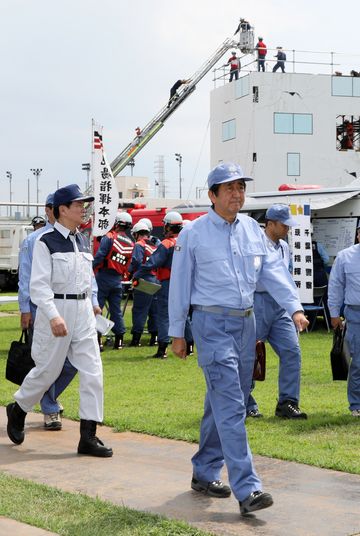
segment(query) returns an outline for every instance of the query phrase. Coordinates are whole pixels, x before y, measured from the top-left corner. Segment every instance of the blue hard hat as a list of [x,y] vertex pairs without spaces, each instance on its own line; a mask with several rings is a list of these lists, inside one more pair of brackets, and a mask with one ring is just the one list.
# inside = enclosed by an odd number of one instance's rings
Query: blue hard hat
[[80,190],[79,186],[76,184],[71,184],[57,190],[54,194],[54,200],[53,205],[56,207],[70,203],[74,201],[80,201],[89,202],[94,201],[94,196],[87,196],[83,194]]
[[54,202],[54,193],[50,193],[50,195],[49,193],[46,199],[45,206],[53,206]]
[[265,215],[265,219],[274,221],[278,221],[290,227],[300,225],[291,215],[289,206],[284,204],[275,204],[268,208]]
[[227,163],[222,163],[217,166],[209,173],[208,178],[208,188],[210,189],[213,185],[225,183],[233,181],[240,179],[244,181],[250,181],[254,180],[251,177],[245,176],[243,171],[240,165],[230,162],[225,162]]

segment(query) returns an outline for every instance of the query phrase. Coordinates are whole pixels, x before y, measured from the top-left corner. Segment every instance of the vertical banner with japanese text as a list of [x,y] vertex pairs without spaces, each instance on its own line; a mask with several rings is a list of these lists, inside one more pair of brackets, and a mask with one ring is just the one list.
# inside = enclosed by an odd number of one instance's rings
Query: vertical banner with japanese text
[[310,205],[306,204],[302,205],[290,204],[290,211],[297,221],[298,225],[291,228],[291,241],[290,245],[292,253],[293,275],[294,282],[298,289],[301,303],[313,303],[313,266],[312,249],[310,225]]
[[118,204],[119,200],[117,187],[109,164],[104,151],[103,142],[102,127],[93,121],[92,124],[93,129],[92,138],[92,180],[94,199],[93,236],[101,236],[110,231],[113,226],[118,209]]

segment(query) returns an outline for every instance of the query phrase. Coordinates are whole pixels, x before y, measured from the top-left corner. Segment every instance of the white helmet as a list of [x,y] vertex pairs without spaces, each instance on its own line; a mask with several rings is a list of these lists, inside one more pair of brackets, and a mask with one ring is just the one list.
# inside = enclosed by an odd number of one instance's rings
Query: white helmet
[[183,224],[183,220],[181,214],[175,211],[169,211],[164,217],[163,222],[166,226],[166,224],[173,225],[181,225]]
[[153,225],[150,219],[148,218],[142,218],[138,221],[141,222],[145,223],[148,227],[149,231],[152,231],[153,227]]
[[132,218],[130,214],[128,212],[124,211],[122,212],[118,212],[115,218],[115,225],[120,225],[125,226],[128,228],[130,228],[132,224]]
[[150,233],[150,231],[147,225],[144,221],[139,220],[132,228],[131,232],[133,236],[134,235],[139,232],[141,231],[145,231],[149,233]]

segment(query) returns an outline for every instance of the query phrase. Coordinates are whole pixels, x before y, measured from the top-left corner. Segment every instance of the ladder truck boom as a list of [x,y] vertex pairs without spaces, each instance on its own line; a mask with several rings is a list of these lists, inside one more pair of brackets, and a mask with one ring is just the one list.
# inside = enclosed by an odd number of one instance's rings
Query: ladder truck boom
[[147,125],[142,129],[141,134],[134,139],[111,163],[111,168],[114,176],[117,176],[122,170],[143,148],[157,133],[163,127],[165,122],[187,97],[196,89],[196,85],[215,65],[230,48],[238,48],[240,44],[232,38],[227,38],[217,49],[212,55],[194,74],[190,79],[189,83],[180,88],[177,93],[177,97],[173,99],[157,113]]

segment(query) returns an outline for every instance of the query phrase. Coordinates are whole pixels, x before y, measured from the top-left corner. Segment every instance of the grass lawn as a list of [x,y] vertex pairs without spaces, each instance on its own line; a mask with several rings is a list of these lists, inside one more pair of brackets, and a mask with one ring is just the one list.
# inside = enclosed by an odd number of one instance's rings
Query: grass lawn
[[[349,414],[346,393],[346,382],[332,382],[329,353],[333,336],[322,329],[311,333],[301,333],[302,362],[301,408],[308,413],[308,420],[296,422],[274,418],[277,395],[277,379],[278,359],[267,345],[267,377],[265,382],[258,382],[254,393],[265,418],[249,420],[247,428],[253,453],[360,474],[360,459],[357,453],[360,422]],[[127,348],[117,351],[106,346],[102,355],[104,367],[105,413],[105,423],[119,431],[130,430],[165,437],[196,442],[199,437],[199,425],[202,412],[205,385],[201,371],[198,367],[195,356],[190,357],[185,362],[170,354],[166,361],[151,358],[156,349],[145,346],[138,348]],[[9,317],[0,318],[0,378],[4,378],[5,358],[11,341],[20,336],[18,316]],[[78,382],[77,377],[61,397],[66,417],[78,419]],[[0,403],[4,405],[11,400],[15,386],[3,379],[1,385]],[[16,304],[6,304],[1,309],[16,310]],[[126,326],[130,328],[130,308],[126,314]],[[146,344],[150,338],[144,334],[142,343]],[[131,337],[127,332],[125,342],[129,341]]]
[[72,494],[42,485],[0,474],[0,514],[19,521],[51,531],[62,536],[204,536],[208,534],[184,523],[165,519],[164,517],[138,512],[125,507],[114,506],[112,503],[90,498],[82,494]]
[[[252,453],[360,474],[360,458],[358,454],[359,431],[360,421],[350,416],[346,393],[346,382],[332,382],[329,354],[333,336],[322,329],[310,333],[304,333],[300,336],[302,351],[302,372],[301,409],[308,413],[308,420],[296,422],[275,418],[274,414],[277,398],[277,381],[278,359],[267,345],[267,377],[265,382],[258,382],[254,393],[265,418],[248,420],[247,427]],[[103,354],[105,393],[105,423],[119,431],[127,430],[194,442],[198,441],[205,386],[201,371],[197,366],[196,356],[189,357],[186,363],[170,354],[168,360],[158,360],[151,357],[155,350],[146,346],[115,351],[106,346]],[[4,405],[11,401],[15,386],[3,379],[6,357],[10,342],[20,336],[19,317],[14,315],[10,317],[0,317],[0,404]],[[76,378],[61,397],[66,417],[78,420],[78,381]],[[1,305],[0,310],[16,311],[16,304]],[[130,308],[126,314],[126,324],[130,332]],[[142,344],[147,344],[149,337],[144,334]],[[130,341],[131,335],[127,333],[125,343]],[[164,532],[151,532],[146,534],[167,534]],[[169,534],[189,534],[180,532],[169,532]]]

